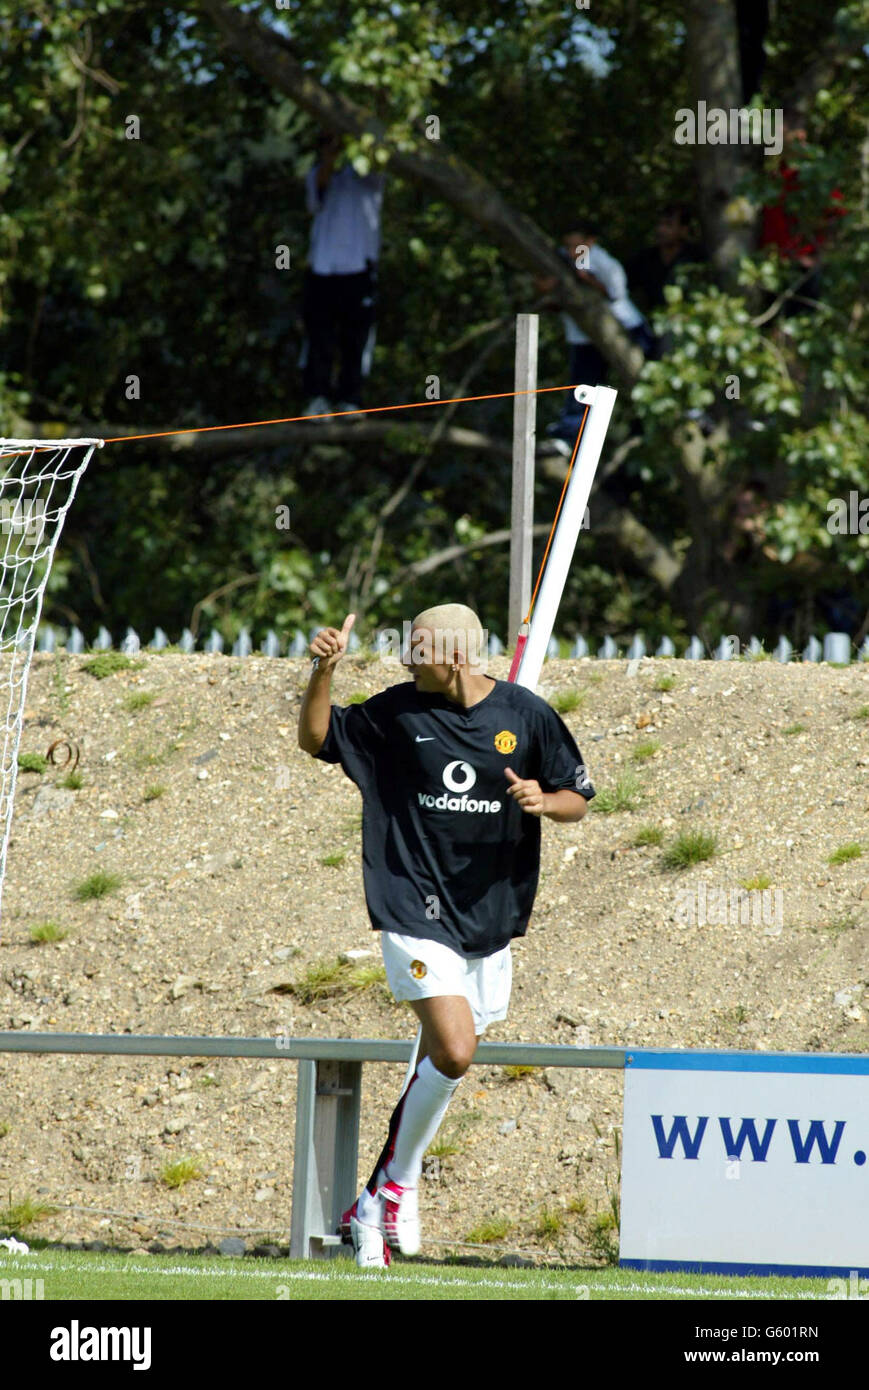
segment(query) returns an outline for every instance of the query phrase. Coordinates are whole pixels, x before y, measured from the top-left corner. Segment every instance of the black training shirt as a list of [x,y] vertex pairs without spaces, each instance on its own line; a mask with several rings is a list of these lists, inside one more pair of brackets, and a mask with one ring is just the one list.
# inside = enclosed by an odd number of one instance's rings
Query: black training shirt
[[508,792],[507,766],[521,778],[535,778],[546,793],[568,788],[590,800],[595,794],[574,739],[560,717],[541,697],[523,687],[499,679],[484,699],[467,709],[441,694],[419,691],[411,679],[352,707],[332,706],[328,733],[317,758],[341,765],[363,795],[363,875],[367,906],[374,929],[439,941],[469,957],[486,957],[525,933],[538,884],[541,818],[522,811]]

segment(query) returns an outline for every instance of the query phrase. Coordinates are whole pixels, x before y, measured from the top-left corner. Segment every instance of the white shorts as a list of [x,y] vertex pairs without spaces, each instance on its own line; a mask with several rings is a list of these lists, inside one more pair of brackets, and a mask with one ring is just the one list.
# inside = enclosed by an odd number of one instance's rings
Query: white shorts
[[483,958],[468,958],[439,942],[385,931],[380,931],[382,951],[390,989],[397,1001],[422,999],[448,995],[465,996],[471,1008],[477,1036],[481,1035],[489,1024],[506,1018],[512,985],[512,958],[509,944],[499,951]]

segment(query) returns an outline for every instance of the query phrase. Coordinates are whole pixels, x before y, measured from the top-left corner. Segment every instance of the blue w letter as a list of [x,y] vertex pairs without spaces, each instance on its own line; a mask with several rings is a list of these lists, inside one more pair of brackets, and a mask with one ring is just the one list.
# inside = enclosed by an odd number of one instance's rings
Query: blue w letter
[[665,1135],[661,1115],[651,1116],[660,1158],[672,1158],[677,1139],[681,1141],[685,1159],[698,1159],[700,1145],[709,1117],[699,1117],[696,1132],[692,1137],[689,1133],[685,1116],[675,1116],[669,1134]]

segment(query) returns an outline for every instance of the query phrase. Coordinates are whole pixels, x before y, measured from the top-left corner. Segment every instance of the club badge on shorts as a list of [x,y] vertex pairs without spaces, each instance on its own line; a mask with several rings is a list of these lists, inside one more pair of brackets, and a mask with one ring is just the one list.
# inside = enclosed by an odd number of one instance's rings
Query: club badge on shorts
[[517,738],[511,731],[503,730],[496,734],[494,740],[494,744],[498,752],[506,755],[512,753],[515,749],[517,745]]
[[427,973],[427,966],[420,960],[416,959],[411,962],[409,969],[413,977],[418,980],[423,978]]

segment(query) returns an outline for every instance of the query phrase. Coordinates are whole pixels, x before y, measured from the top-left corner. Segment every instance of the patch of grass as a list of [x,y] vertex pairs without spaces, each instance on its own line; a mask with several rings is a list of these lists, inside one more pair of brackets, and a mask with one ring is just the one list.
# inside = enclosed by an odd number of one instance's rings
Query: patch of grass
[[325,1000],[351,996],[385,983],[387,974],[382,966],[362,963],[355,964],[335,958],[312,962],[299,979],[289,984],[279,986],[275,992],[291,994],[303,1004],[310,1004]]
[[104,651],[82,665],[81,669],[89,673],[96,679],[104,679],[113,674],[122,671],[141,669],[145,664],[143,660],[134,661],[126,654],[113,651]]
[[205,1089],[220,1085],[220,1080],[213,1072],[207,1072],[195,1079],[195,1082],[200,1088]]
[[731,1008],[723,1011],[719,1014],[723,1024],[731,1026],[738,1026],[749,1021],[750,1013],[744,1004],[739,1004]]
[[0,1139],[4,1138],[11,1132],[11,1125],[5,1121],[0,1121]]
[[869,720],[869,704],[864,704],[855,711],[853,718],[857,720]]
[[19,753],[17,761],[19,770],[23,772],[34,772],[40,774],[44,774],[48,765],[46,758],[42,755],[37,753]]
[[322,866],[335,867],[340,866],[344,861],[346,857],[346,852],[341,851],[322,857],[319,862]]
[[552,1244],[561,1233],[564,1225],[564,1214],[556,1209],[543,1206],[540,1211],[535,1229],[535,1234],[545,1244]]
[[783,730],[783,735],[788,736],[796,735],[805,731],[807,726],[798,722],[787,726]]
[[427,1156],[440,1159],[453,1157],[462,1152],[468,1139],[469,1130],[481,1119],[478,1111],[467,1111],[449,1118],[441,1128],[427,1152]]
[[489,1244],[498,1242],[508,1235],[513,1228],[514,1223],[505,1217],[493,1217],[484,1221],[466,1234],[465,1240],[471,1243],[480,1244]]
[[717,839],[714,835],[700,831],[690,831],[681,833],[663,854],[663,864],[666,869],[676,870],[686,868],[693,864],[712,859],[717,851]]
[[143,799],[147,802],[158,799],[164,795],[167,789],[164,784],[152,784],[145,788],[143,795]]
[[770,887],[772,882],[771,878],[765,874],[762,874],[740,881],[740,886],[749,891],[758,890],[762,891]]
[[640,847],[648,845],[659,846],[663,843],[664,836],[663,831],[660,827],[653,825],[647,825],[640,828],[637,832],[632,841],[633,847]]
[[606,679],[602,673],[594,672],[590,672],[584,677],[588,682],[594,685],[599,685]]
[[609,1264],[617,1265],[619,1256],[618,1239],[618,1221],[612,1210],[596,1213],[590,1225],[589,1234],[589,1240],[591,1253],[596,1258],[605,1260]]
[[573,688],[554,695],[549,702],[551,706],[560,716],[582,707],[586,699],[586,694]]
[[567,1206],[568,1212],[581,1216],[586,1216],[588,1212],[588,1203],[586,1198],[581,1195],[575,1195],[569,1199]]
[[179,749],[179,743],[174,739],[162,746],[154,742],[138,744],[132,754],[131,759],[134,767],[140,771],[163,764]]
[[641,785],[635,773],[628,769],[619,775],[614,788],[602,788],[590,803],[591,809],[604,814],[609,814],[625,810],[634,811],[642,799]]
[[346,703],[349,705],[354,704],[360,704],[365,702],[369,697],[367,693],[362,691],[358,691],[352,693],[347,699]]
[[123,881],[120,875],[99,869],[95,871],[74,888],[74,895],[77,900],[82,901],[101,898],[118,889]]
[[834,918],[825,926],[820,929],[835,936],[855,928],[858,924],[858,919],[850,912],[845,912]]
[[64,789],[75,791],[81,789],[83,782],[82,774],[75,770],[71,770],[57,785]]
[[156,693],[147,691],[135,691],[129,693],[124,697],[123,704],[124,709],[128,712],[135,712],[148,707],[153,703],[156,698]]
[[838,865],[860,857],[863,853],[862,846],[856,842],[850,842],[837,848],[828,858],[827,863],[832,866]]
[[661,749],[661,743],[657,740],[650,740],[638,744],[633,750],[631,754],[632,761],[641,762],[651,758]]
[[50,920],[34,925],[30,931],[30,940],[34,943],[48,943],[64,940],[68,935],[67,931],[59,926],[56,922]]
[[504,1077],[510,1081],[516,1080],[536,1073],[540,1068],[528,1065],[518,1064],[504,1065],[501,1070]]
[[675,675],[661,675],[655,682],[653,686],[654,690],[660,692],[668,692],[676,685],[677,681]]
[[11,1203],[11,1195],[9,1203],[5,1208],[0,1208],[0,1230],[12,1235],[18,1237],[30,1227],[46,1217],[55,1214],[57,1209],[51,1205],[28,1197],[17,1203]]
[[191,1158],[183,1158],[173,1161],[167,1161],[161,1168],[159,1179],[166,1186],[173,1189],[179,1189],[189,1182],[202,1176],[202,1171],[199,1160]]

